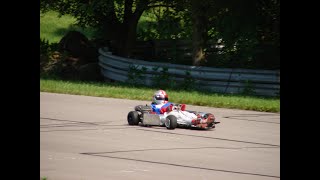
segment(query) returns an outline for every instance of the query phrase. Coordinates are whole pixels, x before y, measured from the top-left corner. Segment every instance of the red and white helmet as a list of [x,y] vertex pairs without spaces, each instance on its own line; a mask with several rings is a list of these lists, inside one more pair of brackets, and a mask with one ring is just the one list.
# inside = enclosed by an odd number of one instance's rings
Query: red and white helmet
[[159,90],[155,92],[152,98],[152,102],[158,105],[160,104],[164,104],[168,102],[168,97],[167,93],[163,90]]

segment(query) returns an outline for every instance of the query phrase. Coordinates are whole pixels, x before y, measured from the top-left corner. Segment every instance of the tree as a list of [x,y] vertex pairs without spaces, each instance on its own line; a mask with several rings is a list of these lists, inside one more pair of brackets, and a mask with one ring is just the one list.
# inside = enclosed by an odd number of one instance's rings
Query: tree
[[97,28],[104,39],[111,41],[115,46],[117,50],[116,53],[122,56],[129,56],[132,48],[136,39],[137,24],[142,14],[146,9],[158,6],[167,6],[174,3],[169,0],[155,1],[157,0],[43,0],[40,5],[42,11],[53,10],[60,12],[61,15],[70,14],[76,18],[79,25],[83,27],[88,26]]
[[[157,32],[165,33],[165,37],[180,37],[187,38],[191,37],[193,41],[192,48],[193,65],[197,65],[204,64],[206,57],[206,42],[210,39],[222,39],[225,46],[223,55],[225,60],[230,61],[230,64],[242,65],[259,63],[263,66],[267,66],[271,64],[269,59],[277,59],[272,57],[262,58],[272,54],[277,57],[280,46],[280,33],[279,29],[280,19],[280,0],[173,0],[42,0],[40,4],[41,10],[45,11],[49,9],[56,10],[62,14],[72,14],[77,20],[78,24],[83,27],[88,26],[97,28],[104,39],[108,40],[113,44],[117,51],[113,53],[123,56],[129,56],[132,48],[137,37],[137,24],[144,11],[157,7],[164,7],[162,17],[159,18],[158,25],[161,24],[162,29]],[[184,26],[176,25],[177,21],[183,19]],[[272,64],[280,64],[275,60]],[[267,53],[266,48],[267,46],[269,50]]]
[[[159,25],[162,21],[163,22],[170,25],[163,24],[157,31],[162,32],[162,28],[166,27],[166,30],[170,29],[172,36],[176,37],[177,28],[180,32],[178,37],[189,38],[189,36],[192,40],[192,57],[193,65],[198,65],[202,64],[205,60],[205,52],[204,52],[208,38],[209,22],[214,19],[210,17],[215,15],[216,10],[214,4],[215,1],[209,0],[175,0],[174,6],[172,7],[172,11],[166,11],[167,13],[163,17],[157,16],[159,21],[158,20]],[[167,28],[179,19],[183,19],[184,24],[182,29],[180,29],[183,26],[176,28]],[[191,29],[191,31],[188,30]]]
[[215,26],[217,30],[222,36],[226,45],[225,49],[233,62],[230,63],[236,66],[251,65],[256,68],[276,69],[280,68],[280,61],[279,57],[280,47],[280,0],[245,0],[241,1],[233,0],[225,0],[223,1],[218,1],[222,11],[217,19]]
[[205,48],[208,36],[208,31],[209,25],[208,27],[209,19],[209,12],[213,10],[213,1],[203,0],[191,0],[191,13],[192,25],[192,41],[193,41],[192,45],[193,49],[192,53],[193,65],[200,65],[205,59],[205,55],[204,48]]

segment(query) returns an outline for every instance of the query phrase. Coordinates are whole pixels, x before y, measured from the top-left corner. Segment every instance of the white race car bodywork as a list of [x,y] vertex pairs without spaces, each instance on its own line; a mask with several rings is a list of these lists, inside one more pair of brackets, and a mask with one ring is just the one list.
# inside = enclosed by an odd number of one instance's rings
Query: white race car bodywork
[[189,111],[174,110],[168,113],[166,112],[162,115],[163,117],[164,118],[160,118],[161,122],[161,125],[164,125],[166,117],[170,115],[172,115],[176,117],[177,118],[177,122],[179,125],[183,125],[190,126],[192,125],[192,121],[193,119],[197,119],[197,116],[193,113],[187,112]]
[[142,125],[147,126],[164,126],[168,129],[173,129],[177,127],[194,127],[204,129],[215,128],[215,124],[220,123],[215,121],[214,115],[210,113],[181,110],[181,105],[175,105],[170,111],[163,114],[156,114],[152,111],[151,107],[147,105],[145,106],[140,105],[135,107],[135,111],[130,111],[127,118],[129,125],[138,125],[140,121]]

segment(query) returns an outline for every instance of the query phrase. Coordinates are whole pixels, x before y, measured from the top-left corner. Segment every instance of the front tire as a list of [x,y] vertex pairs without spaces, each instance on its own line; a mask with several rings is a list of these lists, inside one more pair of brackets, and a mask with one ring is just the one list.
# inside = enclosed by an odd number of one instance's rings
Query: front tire
[[175,129],[177,126],[177,118],[175,116],[171,115],[167,116],[165,121],[165,125],[167,129]]
[[139,115],[137,111],[132,111],[128,113],[127,120],[129,125],[138,125],[139,123]]

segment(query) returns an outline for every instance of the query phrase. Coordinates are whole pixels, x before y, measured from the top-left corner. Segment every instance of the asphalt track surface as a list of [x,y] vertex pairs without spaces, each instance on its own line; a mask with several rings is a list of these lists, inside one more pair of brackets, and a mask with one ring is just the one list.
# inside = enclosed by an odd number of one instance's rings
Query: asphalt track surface
[[187,105],[187,109],[213,113],[220,123],[216,125],[216,129],[210,130],[195,130],[178,128],[174,130],[168,130],[164,127],[154,127],[128,126],[126,117],[129,111],[133,110],[134,106],[142,104],[149,104],[151,101],[143,101],[70,95],[47,93],[40,93],[40,178],[45,177],[49,180],[100,180],[104,179],[121,180],[129,180],[133,179],[142,180],[161,180],[165,179],[202,180],[216,179],[223,180],[265,180],[280,179],[280,114],[219,108],[204,107]]

